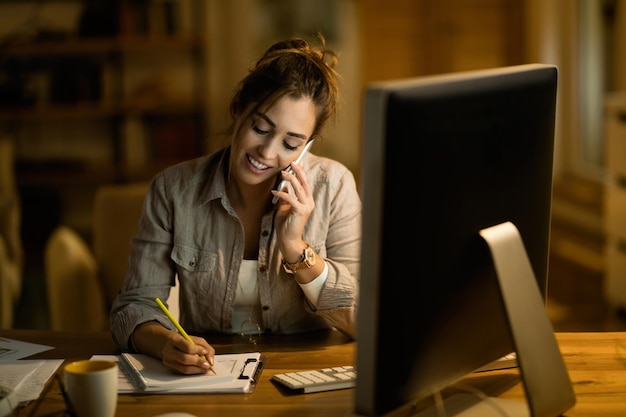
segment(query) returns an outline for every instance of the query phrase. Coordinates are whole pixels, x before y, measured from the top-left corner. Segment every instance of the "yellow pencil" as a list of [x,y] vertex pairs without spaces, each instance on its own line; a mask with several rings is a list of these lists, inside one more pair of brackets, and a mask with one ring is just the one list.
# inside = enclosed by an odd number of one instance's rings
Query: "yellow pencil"
[[[167,308],[158,297],[155,300],[157,304],[166,315],[168,318],[177,329],[182,336],[187,340],[192,343],[194,343],[190,337]],[[209,362],[210,370],[216,373],[215,369]],[[199,356],[208,362],[207,358],[203,355]]]

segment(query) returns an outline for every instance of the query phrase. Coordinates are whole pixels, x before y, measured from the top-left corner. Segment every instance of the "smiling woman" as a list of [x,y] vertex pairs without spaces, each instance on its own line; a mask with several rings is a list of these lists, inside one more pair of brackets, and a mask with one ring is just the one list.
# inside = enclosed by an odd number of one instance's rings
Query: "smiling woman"
[[[156,176],[151,182],[137,232],[133,240],[126,280],[111,310],[111,328],[114,339],[122,350],[135,350],[161,358],[166,365],[182,373],[207,372],[215,351],[205,338],[192,335],[211,332],[255,334],[295,334],[334,328],[354,338],[359,276],[361,204],[353,174],[340,162],[306,152],[314,139],[322,135],[329,120],[335,117],[339,95],[336,70],[337,55],[326,47],[324,36],[320,35],[318,46],[302,38],[290,38],[270,46],[238,85],[229,107],[232,122],[227,131],[230,143],[214,153],[170,167]],[[166,299],[177,278],[180,286],[180,323],[191,335],[191,342],[179,335],[154,303],[155,298]],[[275,190],[276,184],[283,179],[288,184],[286,188]]]

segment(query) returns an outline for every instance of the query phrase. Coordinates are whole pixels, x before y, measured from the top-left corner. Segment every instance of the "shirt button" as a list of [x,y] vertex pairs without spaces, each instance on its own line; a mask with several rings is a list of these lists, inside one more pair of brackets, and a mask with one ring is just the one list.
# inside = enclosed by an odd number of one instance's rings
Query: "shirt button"
[[261,308],[265,311],[269,310],[269,306],[264,305],[264,306]]
[[268,236],[269,234],[270,233],[266,230],[264,230],[261,235],[264,237]]
[[265,273],[267,271],[267,267],[264,265],[263,265],[259,267],[259,271],[263,273]]
[[195,267],[196,263],[196,261],[197,260],[193,259],[189,261],[188,265],[191,267]]

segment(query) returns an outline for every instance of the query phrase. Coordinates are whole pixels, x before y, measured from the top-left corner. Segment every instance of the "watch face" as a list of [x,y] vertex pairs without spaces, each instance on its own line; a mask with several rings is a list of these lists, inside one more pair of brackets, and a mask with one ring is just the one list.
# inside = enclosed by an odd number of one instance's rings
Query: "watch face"
[[315,252],[311,247],[307,247],[307,248],[305,251],[305,257],[306,261],[309,266],[309,267],[314,265],[316,261],[316,257]]
[[314,250],[307,243],[307,245],[302,256],[298,262],[291,264],[287,263],[284,259],[282,261],[283,267],[287,273],[294,274],[299,270],[305,268],[309,268],[313,266],[316,262],[316,255]]

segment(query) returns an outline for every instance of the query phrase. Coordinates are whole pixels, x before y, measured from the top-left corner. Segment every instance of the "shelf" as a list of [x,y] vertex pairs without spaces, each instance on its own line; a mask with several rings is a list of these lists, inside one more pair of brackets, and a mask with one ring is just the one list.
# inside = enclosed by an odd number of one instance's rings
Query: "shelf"
[[132,168],[126,168],[111,166],[91,166],[75,161],[68,161],[52,160],[48,161],[31,162],[17,161],[16,174],[17,183],[19,188],[28,187],[61,188],[88,185],[98,186],[102,184],[132,182],[149,180],[161,170],[163,166],[155,165],[150,167]]
[[47,120],[62,119],[83,118],[110,117],[120,112],[110,105],[83,102],[70,105],[48,105],[32,107],[12,108],[0,108],[0,121],[24,121]]
[[145,116],[201,114],[205,105],[201,100],[129,100],[119,104],[84,102],[68,105],[41,105],[30,107],[14,108],[0,108],[0,122],[13,121],[57,120],[63,119],[98,118],[118,117],[128,114],[135,114]]
[[72,56],[94,56],[114,53],[144,51],[153,51],[158,54],[163,49],[198,48],[202,47],[202,40],[199,36],[191,35],[149,35],[144,36],[127,36],[112,38],[70,38],[63,40],[56,40],[33,42],[18,42],[6,45],[1,50],[4,61],[8,58],[18,58],[31,60],[38,58],[50,58]]

